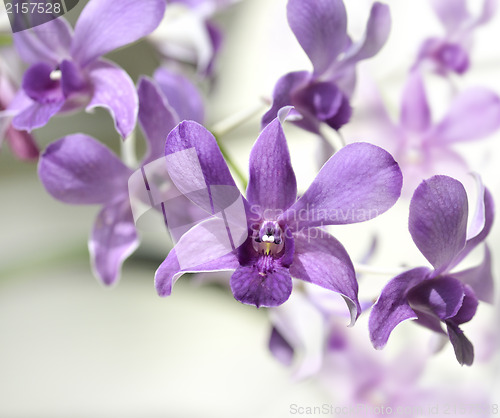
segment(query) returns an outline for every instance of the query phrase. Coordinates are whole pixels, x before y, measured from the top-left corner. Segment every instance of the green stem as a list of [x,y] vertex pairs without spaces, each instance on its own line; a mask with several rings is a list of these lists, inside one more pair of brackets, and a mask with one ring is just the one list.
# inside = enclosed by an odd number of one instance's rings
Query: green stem
[[244,190],[245,189],[247,188],[248,181],[243,173],[239,168],[235,162],[233,161],[225,148],[221,143],[219,139],[214,135],[216,139],[218,145],[224,158],[236,176],[239,180]]
[[0,34],[0,47],[9,46],[13,45],[12,44],[12,36],[7,34]]

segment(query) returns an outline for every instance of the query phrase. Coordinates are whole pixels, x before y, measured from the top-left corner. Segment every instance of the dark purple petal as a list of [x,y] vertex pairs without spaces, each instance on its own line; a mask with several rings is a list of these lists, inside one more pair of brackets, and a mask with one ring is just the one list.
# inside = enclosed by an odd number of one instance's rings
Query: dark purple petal
[[74,93],[78,93],[83,91],[87,89],[88,85],[87,81],[84,76],[80,69],[71,61],[63,60],[60,65],[61,75],[61,85],[64,96],[67,97]]
[[24,130],[30,132],[34,129],[41,127],[47,124],[51,117],[58,113],[64,104],[64,100],[62,101],[45,104],[35,102],[15,116],[12,121],[12,125],[19,130]]
[[458,361],[461,365],[466,365],[471,366],[473,362],[474,358],[474,350],[473,346],[469,340],[465,336],[463,332],[459,327],[452,323],[447,323],[447,328],[449,337],[454,349],[456,357]]
[[479,299],[488,303],[493,303],[494,299],[494,284],[491,254],[488,246],[485,246],[485,252],[483,260],[479,265],[453,274],[453,277],[468,285],[470,285]]
[[294,238],[295,246],[294,259],[290,269],[292,276],[315,284],[338,293],[343,296],[348,306],[351,317],[351,325],[353,325],[361,312],[361,308],[358,299],[358,285],[352,263],[346,251],[340,242],[324,230],[317,228],[310,228],[305,233],[295,234]]
[[290,296],[292,289],[292,280],[288,268],[282,266],[274,262],[273,269],[264,272],[257,266],[252,265],[246,266],[241,266],[235,271],[231,277],[230,284],[235,299],[245,304],[254,305],[258,308],[261,307],[274,307],[283,304]]
[[120,135],[125,138],[131,133],[135,126],[138,112],[138,99],[134,84],[129,75],[121,68],[109,62],[103,60],[99,60],[90,66],[89,78],[93,88],[93,97],[85,109],[89,111],[96,107],[104,107],[110,112],[115,122],[115,128]]
[[379,2],[375,2],[372,7],[363,38],[360,42],[353,44],[351,48],[346,52],[345,63],[355,64],[358,61],[367,59],[372,57],[380,51],[387,41],[391,28],[391,20],[390,11],[388,6]]
[[456,256],[465,247],[468,211],[467,195],[463,186],[459,181],[447,176],[434,176],[420,184],[415,191],[411,200],[409,218],[409,230],[414,242],[421,252],[436,270],[435,275],[447,270]]
[[431,4],[438,17],[447,31],[449,33],[453,32],[459,28],[463,23],[471,17],[467,9],[466,0],[431,0]]
[[143,165],[154,160],[160,158],[164,155],[166,139],[168,134],[175,126],[178,122],[174,111],[165,102],[160,90],[153,81],[145,77],[141,77],[139,81],[138,87],[139,107],[138,118],[146,139],[148,146],[148,151],[143,161]]
[[26,94],[33,100],[41,104],[51,104],[60,102],[64,102],[65,99],[59,81],[53,80],[51,79],[50,75],[53,69],[49,64],[40,62],[31,66],[24,74],[22,82],[22,87]]
[[214,23],[210,21],[205,22],[206,29],[210,39],[212,48],[212,56],[209,62],[203,72],[204,76],[212,77],[214,73],[214,69],[216,60],[218,56],[222,46],[224,37],[223,32]]
[[405,272],[395,277],[384,287],[379,298],[373,307],[369,319],[369,326],[370,338],[374,347],[380,349],[385,346],[391,333],[396,326],[403,321],[410,319],[416,319],[417,315],[411,308],[407,300],[407,294],[413,287],[424,281],[430,270],[424,267],[420,267]]
[[287,142],[280,122],[278,118],[266,126],[259,136],[251,151],[249,164],[250,170],[250,174],[247,192],[247,198],[250,204],[257,206],[256,211],[261,212],[267,209],[274,209],[285,210],[295,202],[297,194],[297,188],[295,175],[292,167]]
[[492,91],[488,89],[479,87],[470,88],[459,95],[453,102],[448,112],[440,123],[437,124],[430,134],[436,142],[443,143],[454,143],[458,142],[479,140],[492,134],[500,127],[500,97]]
[[172,288],[179,277],[186,273],[201,272],[224,271],[236,270],[239,266],[239,263],[235,253],[228,244],[225,235],[225,231],[221,231],[221,220],[213,218],[196,225],[184,234],[176,245],[171,251],[155,273],[155,284],[157,291],[160,296],[167,296],[171,294]]
[[416,132],[424,132],[429,128],[431,121],[431,116],[428,102],[421,74],[417,71],[412,71],[409,75],[403,93],[401,111],[401,124],[405,129]]
[[66,59],[70,57],[69,52],[72,36],[71,28],[68,23],[62,16],[58,18],[31,29],[15,33],[13,36],[14,43],[19,54],[22,59],[29,64],[35,64],[41,62],[47,63],[55,67],[62,59]]
[[333,63],[337,57],[343,50],[347,41],[347,19],[345,7],[342,0],[289,0],[287,7],[287,15],[289,24],[298,41],[310,59],[314,67],[314,72],[316,76],[320,75],[326,71]]
[[74,37],[71,49],[71,55],[83,68],[101,56],[113,50],[134,42],[152,32],[162,20],[166,4],[164,0],[122,0],[118,2],[114,0],[90,1],[80,15],[75,27]]
[[121,193],[126,195],[128,178],[131,172],[109,149],[94,139],[82,134],[75,134],[63,138],[49,145],[40,158],[38,173],[41,181],[46,189],[53,197],[66,203],[79,204],[96,204],[109,202]]
[[303,196],[290,208],[284,213],[282,217],[294,231],[305,227],[340,224],[347,224],[361,222],[374,218],[387,210],[396,202],[400,195],[402,183],[402,176],[399,167],[390,154],[381,148],[367,143],[354,143],[343,148],[327,161]]
[[335,115],[325,120],[325,123],[329,125],[332,129],[338,130],[344,125],[348,123],[352,115],[353,110],[351,106],[347,97],[343,93],[341,103]]
[[456,315],[453,316],[449,321],[453,322],[454,324],[459,325],[468,322],[473,318],[476,313],[478,305],[478,299],[475,294],[473,289],[467,285],[463,285],[463,292],[464,294],[462,304]]
[[304,108],[319,120],[323,121],[335,116],[342,102],[343,94],[334,83],[328,82],[313,82],[298,90],[292,95],[293,103],[299,111]]
[[105,285],[112,285],[118,281],[122,264],[127,257],[137,248],[139,242],[127,194],[124,198],[110,204],[106,204],[99,213],[94,224],[89,242],[89,247],[93,268],[96,275]]
[[427,280],[412,288],[408,293],[407,298],[410,306],[415,312],[419,311],[427,314],[434,315],[440,319],[445,320],[454,317],[458,312],[464,300],[464,287],[461,282],[451,277],[439,277],[431,280]]
[[295,90],[309,82],[311,74],[305,71],[295,72],[289,73],[281,77],[276,84],[273,93],[273,101],[271,109],[263,116],[261,124],[263,128],[278,116],[278,113],[280,109],[286,106],[293,105],[291,96]]
[[176,74],[165,69],[161,68],[154,72],[154,78],[167,100],[167,103],[174,109],[178,116],[178,121],[189,120],[193,120],[201,124],[204,119],[204,109],[203,100],[198,90],[187,78],[180,74]]
[[294,356],[294,349],[285,339],[273,325],[271,333],[268,344],[269,349],[275,358],[279,361],[286,366],[291,366]]

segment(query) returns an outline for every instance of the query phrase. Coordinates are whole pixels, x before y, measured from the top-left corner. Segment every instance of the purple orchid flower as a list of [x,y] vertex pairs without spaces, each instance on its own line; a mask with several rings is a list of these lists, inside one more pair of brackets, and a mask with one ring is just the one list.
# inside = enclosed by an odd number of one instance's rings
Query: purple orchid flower
[[11,107],[17,113],[12,122],[17,129],[30,131],[46,124],[52,116],[60,112],[71,111],[85,106],[87,112],[96,107],[104,107],[109,110],[115,122],[116,128],[122,137],[129,135],[135,126],[138,107],[137,93],[133,82],[124,70],[101,57],[111,51],[136,41],[154,30],[161,21],[165,8],[165,0],[144,0],[140,2],[132,0],[125,0],[118,2],[111,0],[91,0],[82,12],[76,24],[74,34],[64,18],[60,18],[28,30],[14,34],[15,45],[22,59],[31,65],[24,75],[21,91]]
[[[215,239],[209,219],[189,230],[180,240],[156,272],[155,283],[160,296],[170,295],[173,285],[180,276],[188,272],[227,271],[235,270],[230,279],[230,286],[234,296],[240,302],[257,306],[271,307],[280,305],[288,299],[292,290],[292,276],[339,293],[345,298],[350,310],[353,323],[361,311],[357,297],[357,283],[351,260],[342,245],[321,227],[327,225],[349,224],[368,220],[389,209],[399,198],[402,180],[398,165],[386,151],[367,143],[356,143],[343,148],[326,163],[309,188],[298,201],[295,175],[292,168],[286,140],[280,121],[277,117],[260,134],[250,154],[250,176],[245,200],[246,218],[242,220],[246,232],[242,246],[227,250],[220,239]],[[196,152],[206,187],[210,190],[220,185],[236,189],[234,181],[212,134],[196,123],[187,121],[178,125],[168,136],[165,151],[168,159],[192,150]],[[200,190],[200,179],[192,176],[195,161],[191,158],[175,165],[180,190]],[[196,263],[182,267],[180,248],[193,251]],[[204,203],[205,210],[213,213],[212,203]]]
[[[138,238],[129,199],[128,181],[134,171],[123,164],[119,158],[106,147],[93,138],[82,134],[67,136],[49,145],[41,157],[39,165],[39,176],[45,188],[55,198],[68,204],[100,204],[102,208],[97,217],[89,241],[89,249],[95,275],[106,285],[112,285],[118,281],[122,263],[138,246]],[[192,92],[193,86],[188,86],[188,81],[162,70],[157,72],[158,77],[163,84],[170,80],[176,80],[177,84],[165,86],[166,95],[154,80],[145,77],[141,78],[138,85],[139,105],[139,120],[146,138],[148,149],[140,165],[143,166],[163,156],[165,139],[170,131],[179,121],[179,114],[197,117],[200,113],[199,104],[191,95],[184,100],[178,97],[185,90]],[[167,95],[172,98],[172,102],[168,102]],[[177,111],[173,106],[179,106]]]
[[391,25],[389,10],[387,6],[377,2],[373,4],[363,39],[357,43],[352,43],[347,33],[347,17],[345,7],[342,0],[289,0],[287,8],[288,22],[298,41],[308,56],[313,66],[313,72],[302,71],[288,73],[278,80],[274,90],[272,108],[261,118],[264,127],[274,119],[283,106],[293,105],[302,118],[294,123],[306,130],[318,134],[322,122],[337,130],[350,120],[352,111],[349,101],[354,89],[356,80],[355,66],[357,62],[373,57],[384,45],[388,37]]
[[415,67],[425,65],[429,65],[432,71],[445,77],[450,73],[462,74],[466,72],[470,65],[470,60],[469,55],[472,43],[473,32],[480,26],[489,22],[494,15],[497,5],[497,0],[483,0],[483,6],[481,12],[478,16],[472,16],[467,9],[467,4],[466,0],[431,0],[431,3],[438,17],[445,29],[445,35],[441,38],[435,37],[425,40],[419,51]]
[[412,71],[409,75],[403,91],[399,123],[394,123],[378,96],[378,93],[374,93],[375,101],[373,110],[378,128],[366,133],[366,138],[389,151],[400,165],[404,175],[403,195],[409,197],[422,180],[436,174],[445,174],[457,177],[469,172],[466,161],[451,147],[455,144],[479,140],[488,137],[500,128],[500,97],[491,90],[481,87],[467,88],[454,99],[446,113],[440,121],[433,123],[430,106],[420,71]]
[[446,325],[448,335],[460,364],[472,365],[475,352],[471,343],[465,336],[459,326],[471,320],[475,314],[479,299],[491,303],[493,282],[491,272],[491,261],[487,247],[483,262],[477,267],[456,273],[451,272],[467,254],[485,239],[491,228],[494,215],[493,199],[486,188],[480,187],[478,209],[467,230],[468,206],[467,195],[462,184],[453,178],[445,176],[435,176],[420,184],[413,196],[410,207],[409,224],[409,231],[417,247],[434,268],[418,267],[407,271],[394,278],[386,285],[371,312],[369,321],[370,337],[374,347],[379,349],[384,347],[392,330],[401,322],[408,319],[415,319],[420,324],[436,332],[444,334],[441,323]]

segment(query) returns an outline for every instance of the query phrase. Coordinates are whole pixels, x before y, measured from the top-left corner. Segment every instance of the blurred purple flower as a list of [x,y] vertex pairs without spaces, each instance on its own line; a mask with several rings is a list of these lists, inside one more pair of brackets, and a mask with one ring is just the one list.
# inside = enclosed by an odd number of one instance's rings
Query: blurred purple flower
[[355,67],[358,61],[370,58],[377,54],[387,40],[391,26],[389,10],[387,6],[377,2],[373,4],[363,39],[359,42],[353,44],[347,33],[347,17],[345,7],[342,0],[289,0],[287,8],[288,22],[298,41],[308,56],[313,66],[313,72],[302,71],[288,73],[279,79],[274,89],[272,108],[262,117],[262,126],[265,126],[275,118],[282,107],[290,105],[294,106],[301,119],[294,122],[303,129],[319,134],[319,127],[322,122],[337,130],[350,120],[352,111],[349,101],[354,89],[356,81]]
[[461,183],[451,177],[443,176],[435,176],[420,184],[413,196],[410,207],[409,224],[409,231],[418,248],[435,269],[420,267],[409,270],[392,279],[385,287],[371,312],[369,321],[370,337],[375,348],[379,349],[385,346],[392,330],[401,322],[408,319],[415,319],[420,324],[436,332],[444,334],[441,323],[446,325],[448,335],[460,364],[472,365],[474,356],[473,346],[460,329],[460,325],[471,320],[476,311],[478,299],[491,302],[493,285],[489,252],[487,246],[483,263],[474,268],[455,273],[450,273],[468,253],[485,239],[491,228],[494,215],[493,201],[488,189],[481,187],[478,194],[478,208],[467,229],[468,205],[466,192]]
[[456,143],[480,140],[494,133],[500,126],[500,97],[491,90],[481,87],[468,88],[456,97],[441,121],[433,124],[430,107],[420,72],[412,71],[409,75],[403,91],[399,123],[393,123],[380,99],[376,96],[373,110],[378,128],[374,130],[376,134],[367,133],[366,138],[373,138],[374,142],[391,152],[400,165],[404,176],[403,195],[409,197],[422,180],[436,174],[449,174],[453,176],[468,172],[467,162],[450,147]]
[[[246,210],[244,230],[248,231],[241,245],[232,251],[215,239],[208,222],[195,226],[184,235],[156,272],[155,280],[158,293],[162,296],[170,295],[174,283],[183,273],[229,270],[235,270],[229,283],[235,298],[242,303],[268,307],[281,305],[288,299],[292,290],[292,276],[339,293],[345,298],[350,310],[353,323],[361,311],[357,297],[357,283],[351,261],[342,244],[320,227],[327,225],[356,223],[370,219],[389,209],[399,197],[402,180],[400,170],[390,155],[382,149],[366,143],[356,143],[343,148],[326,163],[309,188],[298,200],[295,176],[291,164],[287,145],[280,121],[277,117],[260,134],[250,154],[250,176],[247,192],[247,200],[243,198]],[[214,138],[205,128],[193,122],[183,122],[168,135],[165,152],[167,156],[172,158],[194,149],[197,155],[203,176],[201,180],[193,176],[194,163],[191,158],[175,165],[180,190],[198,190],[202,179],[209,191],[221,185],[238,190]],[[193,265],[181,267],[179,247],[186,243],[183,248],[194,253]],[[213,203],[205,203],[207,212],[213,211]],[[209,257],[216,253],[219,257]]]
[[20,131],[14,128],[11,123],[12,115],[6,110],[14,98],[16,93],[16,87],[4,69],[1,61],[0,63],[0,147],[5,139],[7,141],[14,155],[21,160],[34,160],[38,159],[39,153],[38,147],[31,134],[25,131]]
[[[106,147],[93,138],[82,134],[75,134],[63,138],[49,145],[41,157],[39,167],[39,176],[46,190],[54,197],[63,202],[73,204],[100,204],[102,208],[97,217],[89,241],[89,249],[95,274],[106,285],[114,284],[118,280],[122,263],[138,247],[138,238],[130,205],[128,183],[133,170],[122,163],[119,158]],[[199,117],[202,112],[201,105],[193,95],[194,87],[184,79],[162,70],[155,73],[164,89],[160,88],[156,82],[145,77],[141,78],[138,84],[139,108],[139,121],[144,132],[148,148],[139,166],[143,166],[163,156],[166,136],[179,121],[179,115]],[[185,100],[178,96],[188,93],[192,93]],[[167,80],[178,81],[170,85]]]
[[485,24],[491,20],[494,15],[497,5],[497,0],[483,0],[483,6],[481,12],[478,16],[472,16],[467,9],[467,4],[466,0],[431,0],[431,3],[438,17],[445,29],[445,34],[442,38],[435,37],[425,40],[419,51],[415,67],[425,65],[429,65],[432,71],[444,76],[448,75],[451,72],[462,74],[468,70],[470,63],[469,55],[472,43],[473,32],[480,26]]
[[14,126],[18,129],[30,131],[46,124],[52,116],[60,112],[74,110],[85,106],[87,111],[97,107],[104,107],[109,110],[114,119],[117,130],[123,138],[130,134],[136,124],[138,101],[134,84],[126,72],[114,64],[101,58],[105,54],[136,41],[154,30],[161,21],[165,8],[165,0],[144,0],[140,2],[132,0],[125,0],[118,2],[111,0],[91,0],[83,10],[76,24],[74,34],[64,18],[60,18],[28,30],[14,34],[15,45],[22,59],[31,65],[24,75],[21,91],[10,108],[18,113],[13,120]]

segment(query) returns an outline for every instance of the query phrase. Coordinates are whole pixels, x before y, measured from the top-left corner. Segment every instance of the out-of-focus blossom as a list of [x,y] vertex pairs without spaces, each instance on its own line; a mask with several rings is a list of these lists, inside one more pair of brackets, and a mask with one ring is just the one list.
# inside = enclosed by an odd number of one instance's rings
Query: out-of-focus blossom
[[[78,134],[65,137],[49,145],[41,157],[39,168],[39,176],[44,186],[51,195],[62,202],[73,204],[98,204],[103,206],[95,222],[89,242],[89,249],[95,274],[105,285],[111,285],[118,280],[122,262],[138,247],[138,238],[130,205],[128,182],[133,170],[125,166],[116,155],[95,139],[82,134]],[[179,117],[202,117],[201,99],[193,86],[186,79],[159,69],[155,75],[159,83],[144,77],[139,81],[138,88],[139,102],[139,120],[146,137],[148,149],[140,165],[143,166],[163,156],[166,138],[171,129],[179,122]],[[189,93],[188,97],[182,99],[180,95]]]
[[165,18],[158,28],[148,37],[163,56],[168,59],[172,59],[195,66],[199,74],[206,76],[212,76],[216,59],[222,45],[223,33],[216,24],[212,22],[213,16],[240,0],[169,0]]
[[482,186],[479,191],[478,209],[468,226],[468,204],[466,192],[461,183],[451,177],[443,176],[435,176],[423,182],[416,190],[410,204],[409,230],[413,240],[418,248],[434,268],[418,267],[407,271],[394,278],[386,285],[371,312],[369,324],[371,340],[375,348],[381,348],[385,345],[393,329],[401,322],[408,319],[415,319],[420,324],[436,332],[446,335],[440,324],[445,324],[449,338],[454,348],[457,359],[460,364],[472,365],[474,356],[473,346],[458,326],[471,320],[475,314],[478,303],[478,299],[491,302],[493,283],[491,269],[491,261],[487,247],[483,262],[479,266],[456,273],[451,272],[467,254],[485,239],[491,228],[494,215],[493,200],[488,190]]
[[497,0],[483,0],[482,10],[478,16],[471,15],[467,8],[467,0],[431,0],[431,3],[438,17],[445,29],[445,33],[443,37],[434,37],[425,40],[420,48],[415,66],[428,66],[433,71],[441,75],[445,76],[451,73],[462,74],[467,71],[470,65],[470,51],[472,44],[473,33],[479,27],[489,22],[494,15],[497,5]]
[[464,159],[451,148],[454,144],[479,140],[489,136],[500,127],[500,97],[491,90],[481,87],[469,88],[462,92],[454,99],[445,115],[439,122],[433,122],[429,103],[421,74],[417,71],[413,71],[409,75],[403,91],[399,123],[394,123],[376,93],[375,94],[373,111],[376,118],[372,132],[366,132],[366,138],[392,153],[400,165],[404,176],[403,195],[409,197],[422,180],[436,174],[444,174],[456,177],[469,171]]
[[[326,163],[306,192],[297,200],[296,181],[280,119],[276,118],[260,134],[250,154],[250,176],[245,203],[246,215],[244,229],[249,231],[241,246],[233,250],[220,247],[222,243],[211,235],[209,223],[200,223],[185,234],[156,272],[155,280],[158,293],[162,296],[170,295],[174,282],[182,275],[189,272],[235,270],[229,283],[235,298],[242,303],[268,307],[281,305],[288,299],[292,290],[292,276],[339,293],[344,297],[350,309],[353,323],[361,311],[357,297],[357,283],[351,261],[342,244],[320,227],[327,225],[347,224],[365,221],[379,215],[391,207],[399,197],[402,182],[401,173],[393,158],[381,148],[365,143],[353,144],[342,149]],[[173,158],[191,149],[196,151],[206,187],[210,190],[218,185],[237,188],[214,138],[204,127],[192,122],[183,122],[169,134],[166,144],[166,156]],[[199,180],[192,175],[194,163],[186,159],[175,165],[180,189],[200,190]],[[191,266],[181,267],[177,252],[180,245],[186,243],[185,248],[198,254],[196,248],[203,248],[209,256],[206,262],[200,254]],[[207,202],[208,212],[212,204]],[[210,258],[214,253],[220,256]]]
[[272,108],[262,117],[262,125],[266,126],[274,118],[282,107],[292,105],[301,118],[293,123],[318,135],[322,121],[336,130],[349,121],[352,111],[349,101],[354,89],[356,80],[355,66],[359,61],[370,58],[377,54],[387,40],[391,26],[389,10],[387,6],[377,2],[373,4],[365,33],[361,41],[353,43],[347,34],[347,19],[345,7],[342,0],[289,0],[287,8],[288,22],[298,41],[313,65],[313,72],[303,71],[288,73],[279,79],[274,89]]
[[76,24],[74,34],[64,18],[59,18],[29,30],[22,31],[14,34],[14,43],[21,58],[30,65],[23,78],[22,90],[9,108],[17,113],[13,120],[14,126],[18,129],[30,131],[46,124],[52,116],[60,112],[74,110],[85,106],[87,111],[97,107],[103,107],[109,110],[114,119],[117,130],[123,138],[130,134],[136,123],[138,104],[137,94],[133,82],[124,70],[101,57],[113,50],[134,42],[153,31],[161,21],[165,7],[165,0],[144,0],[140,2],[132,0],[125,0],[118,2],[111,0],[91,0],[82,12]]
[[39,149],[31,134],[25,131],[20,131],[14,128],[11,123],[12,117],[6,110],[9,105],[14,98],[16,93],[16,89],[14,83],[9,76],[4,63],[0,60],[0,147],[5,139],[6,140],[15,156],[22,160],[37,160],[39,153]]

